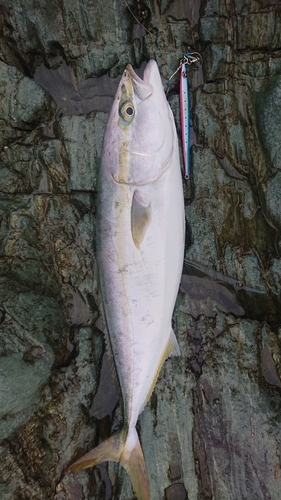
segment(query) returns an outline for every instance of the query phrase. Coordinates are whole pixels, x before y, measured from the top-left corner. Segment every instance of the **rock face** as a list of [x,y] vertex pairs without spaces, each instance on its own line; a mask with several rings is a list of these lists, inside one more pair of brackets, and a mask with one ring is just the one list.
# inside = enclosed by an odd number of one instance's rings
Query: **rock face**
[[[120,426],[122,415],[109,373],[99,315],[93,295],[95,255],[94,251],[97,180],[104,129],[118,79],[128,61],[136,67],[149,58],[156,58],[165,84],[189,46],[203,54],[203,70],[189,70],[192,124],[191,158],[192,176],[184,185],[188,231],[184,275],[174,315],[174,325],[183,356],[166,361],[152,396],[139,420],[139,430],[150,480],[152,500],[268,500],[280,498],[281,485],[280,457],[281,453],[281,148],[281,5],[275,0],[259,0],[131,1],[129,7],[151,33],[138,25],[122,0],[111,2],[98,0],[34,1],[9,0],[0,2],[0,115],[1,121],[0,164],[0,500],[101,500],[134,499],[128,475],[114,463],[63,477],[61,472],[76,458],[86,452]],[[169,99],[178,125],[178,95],[173,94]]]

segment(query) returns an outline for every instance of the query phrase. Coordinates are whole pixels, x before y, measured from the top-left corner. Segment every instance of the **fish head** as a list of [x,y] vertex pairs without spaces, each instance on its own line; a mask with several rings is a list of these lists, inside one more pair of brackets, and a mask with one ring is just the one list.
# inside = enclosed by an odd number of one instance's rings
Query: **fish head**
[[104,151],[105,165],[109,173],[115,181],[122,184],[143,185],[153,182],[161,176],[170,166],[174,148],[177,148],[177,140],[173,116],[165,95],[157,65],[154,60],[150,60],[147,65],[142,79],[135,73],[131,65],[127,66],[122,76],[109,117],[104,142]]

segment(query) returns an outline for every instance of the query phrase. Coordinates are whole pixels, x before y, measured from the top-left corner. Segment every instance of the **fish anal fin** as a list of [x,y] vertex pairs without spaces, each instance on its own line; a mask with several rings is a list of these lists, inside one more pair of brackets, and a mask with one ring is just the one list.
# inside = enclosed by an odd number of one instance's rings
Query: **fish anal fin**
[[169,338],[166,347],[157,367],[154,378],[146,397],[143,405],[142,407],[142,411],[148,401],[153,391],[163,364],[166,359],[171,356],[180,356],[181,354],[179,345],[175,335],[174,331],[171,329]]
[[181,354],[179,345],[174,332],[171,328],[170,335],[167,346],[165,352],[165,359],[171,356],[180,356]]
[[151,220],[151,205],[144,200],[136,190],[132,198],[131,214],[131,231],[133,240],[136,247],[139,248],[145,236],[146,232]]
[[129,475],[134,490],[137,496],[138,500],[150,500],[149,483],[142,451],[136,429],[134,429],[128,436],[122,431],[112,436],[71,465],[65,472],[66,473],[76,472],[99,464],[105,461],[110,461],[119,462],[125,469]]

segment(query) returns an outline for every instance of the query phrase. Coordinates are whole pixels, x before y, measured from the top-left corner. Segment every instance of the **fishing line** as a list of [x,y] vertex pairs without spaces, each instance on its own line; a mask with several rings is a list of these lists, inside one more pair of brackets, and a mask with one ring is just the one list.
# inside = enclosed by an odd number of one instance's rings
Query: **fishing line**
[[[128,0],[123,0],[127,8],[132,16],[139,25],[151,36],[157,41],[158,37],[145,27],[143,23],[138,19],[132,10],[127,1]],[[187,54],[172,46],[172,45],[165,42],[162,42],[164,46],[168,47],[169,48],[174,52],[180,54],[185,58]],[[189,64],[200,61],[200,62],[202,66],[202,57],[199,53],[195,52],[188,52],[188,54],[196,54],[197,59],[195,59],[195,58],[188,63]],[[169,80],[175,75],[180,68],[182,66],[178,66],[180,67],[173,73]]]
[[[132,16],[139,25],[151,36],[156,40],[158,40],[158,37],[148,30],[139,20],[136,16],[127,2],[127,0],[123,0],[125,4]],[[184,56],[185,54],[171,45],[165,42],[163,42],[163,45],[170,48],[171,50]]]

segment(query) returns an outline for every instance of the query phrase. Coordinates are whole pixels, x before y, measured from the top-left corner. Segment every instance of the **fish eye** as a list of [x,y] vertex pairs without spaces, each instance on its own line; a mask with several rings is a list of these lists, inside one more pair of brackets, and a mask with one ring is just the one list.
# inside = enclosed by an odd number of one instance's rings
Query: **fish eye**
[[132,121],[135,112],[134,108],[133,103],[126,101],[128,102],[123,103],[120,108],[119,111],[120,116],[126,121],[128,122]]

